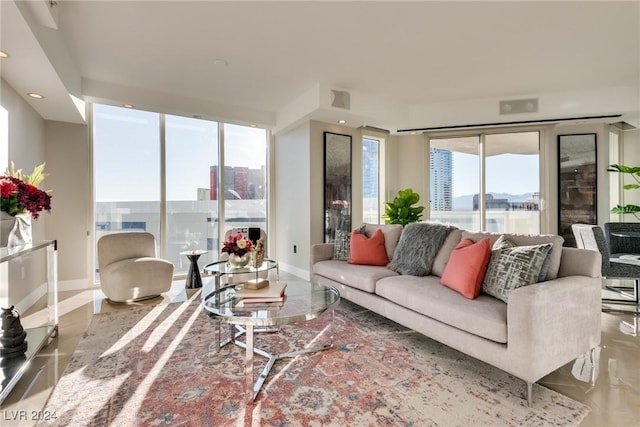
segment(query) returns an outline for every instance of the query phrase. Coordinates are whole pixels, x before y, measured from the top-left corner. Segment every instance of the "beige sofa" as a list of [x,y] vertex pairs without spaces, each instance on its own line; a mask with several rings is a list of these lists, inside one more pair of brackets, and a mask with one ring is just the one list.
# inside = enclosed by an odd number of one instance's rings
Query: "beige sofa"
[[[492,243],[498,238],[498,234],[469,233],[461,230],[455,230],[449,234],[436,256],[430,275],[422,277],[400,275],[386,267],[350,264],[346,261],[333,259],[334,244],[318,244],[311,246],[312,281],[336,287],[344,298],[471,356],[501,369],[525,381],[527,385],[527,402],[532,405],[532,385],[541,378],[599,345],[601,336],[601,305],[600,254],[596,252],[562,247],[562,239],[557,236],[539,236],[505,235],[519,245],[536,244],[541,240],[553,241],[552,254],[554,258],[544,281],[518,288],[511,292],[507,303],[483,293],[477,299],[467,299],[459,293],[440,284],[440,277],[455,246],[464,238],[490,237]],[[369,234],[378,227],[383,229],[387,254],[391,260],[402,232],[402,227],[395,225],[369,225],[364,226]]]

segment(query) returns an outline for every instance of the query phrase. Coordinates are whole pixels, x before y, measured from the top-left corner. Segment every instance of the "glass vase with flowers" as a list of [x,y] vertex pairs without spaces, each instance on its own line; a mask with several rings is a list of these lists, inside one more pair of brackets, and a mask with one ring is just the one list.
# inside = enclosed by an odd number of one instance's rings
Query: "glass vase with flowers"
[[233,268],[241,268],[247,266],[251,259],[251,254],[253,247],[251,240],[246,237],[240,232],[230,235],[224,243],[221,252],[229,254],[228,263]]
[[5,174],[0,176],[0,215],[1,220],[0,239],[0,246],[18,246],[31,243],[31,219],[37,220],[42,210],[51,211],[51,194],[37,188],[46,176],[44,172],[45,163],[36,167],[31,174],[23,174],[21,169],[16,169],[12,161],[11,167],[6,170]]

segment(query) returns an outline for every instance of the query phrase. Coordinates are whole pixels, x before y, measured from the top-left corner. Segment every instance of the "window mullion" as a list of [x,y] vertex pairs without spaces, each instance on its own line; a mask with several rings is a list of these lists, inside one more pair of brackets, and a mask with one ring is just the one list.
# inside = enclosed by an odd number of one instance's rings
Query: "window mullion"
[[225,190],[226,186],[225,181],[225,164],[224,147],[225,143],[224,138],[224,123],[219,122],[218,129],[218,189],[217,193],[218,197],[217,204],[218,202],[218,242],[223,242],[225,233],[226,231],[224,226],[226,214],[225,209]]
[[162,258],[167,258],[167,241],[168,243],[167,234],[167,220],[166,216],[167,214],[166,179],[166,118],[165,114],[160,114],[159,126],[160,144],[160,222],[160,252],[159,256]]
[[480,227],[481,231],[486,231],[487,227],[486,222],[486,172],[485,165],[486,167],[485,156],[486,149],[485,138],[485,134],[480,134],[479,145],[479,179],[480,185],[478,203],[478,207],[480,214]]

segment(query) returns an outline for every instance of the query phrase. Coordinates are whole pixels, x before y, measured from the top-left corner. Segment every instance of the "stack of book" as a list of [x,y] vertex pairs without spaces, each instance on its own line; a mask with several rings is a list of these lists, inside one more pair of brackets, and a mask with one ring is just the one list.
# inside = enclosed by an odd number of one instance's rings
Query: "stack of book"
[[274,303],[283,302],[285,298],[285,293],[286,283],[282,282],[277,282],[260,289],[249,289],[245,287],[236,289],[236,297],[241,300],[237,305],[240,306],[246,306],[252,304]]

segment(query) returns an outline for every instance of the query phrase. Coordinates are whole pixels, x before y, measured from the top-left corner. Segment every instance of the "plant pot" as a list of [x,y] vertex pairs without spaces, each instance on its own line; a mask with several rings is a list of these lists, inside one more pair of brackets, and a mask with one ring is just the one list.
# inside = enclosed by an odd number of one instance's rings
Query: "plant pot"
[[251,258],[250,253],[246,253],[245,255],[241,256],[239,256],[235,254],[230,254],[228,260],[229,265],[233,268],[242,268],[247,266],[251,260]]
[[32,237],[31,214],[19,214],[12,216],[5,212],[1,212],[0,223],[0,247],[10,247],[27,245],[32,243]]

